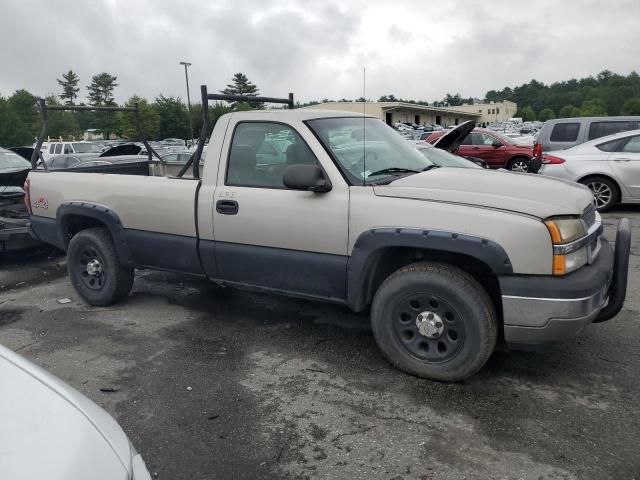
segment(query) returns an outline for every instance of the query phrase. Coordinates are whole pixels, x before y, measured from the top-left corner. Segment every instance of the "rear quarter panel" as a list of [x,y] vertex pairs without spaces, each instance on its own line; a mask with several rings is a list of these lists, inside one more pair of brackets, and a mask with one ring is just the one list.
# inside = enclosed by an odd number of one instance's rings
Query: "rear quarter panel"
[[129,175],[116,175],[91,173],[41,172],[30,172],[31,198],[34,215],[55,219],[58,208],[65,202],[83,202],[96,204],[108,208],[117,214],[124,228],[195,237],[195,194],[198,182],[193,180]]

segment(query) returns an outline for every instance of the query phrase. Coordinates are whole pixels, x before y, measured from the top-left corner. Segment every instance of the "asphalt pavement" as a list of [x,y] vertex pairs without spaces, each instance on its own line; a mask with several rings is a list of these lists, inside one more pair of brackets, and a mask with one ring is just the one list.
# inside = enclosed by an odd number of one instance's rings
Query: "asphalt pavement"
[[575,338],[555,345],[546,352],[497,351],[480,374],[461,384],[444,384],[416,378],[392,368],[378,352],[366,317],[337,306],[237,291],[178,275],[138,271],[132,294],[124,303],[106,308],[89,307],[78,298],[66,277],[63,256],[45,252],[24,259],[0,258],[0,342],[57,375],[110,412],[123,427],[156,479],[251,479],[255,478],[320,479],[640,479],[640,305],[638,273],[640,269],[640,207],[622,207],[605,216],[607,237],[613,238],[617,217],[631,217],[633,230],[627,302],[622,312],[608,323],[592,325]]

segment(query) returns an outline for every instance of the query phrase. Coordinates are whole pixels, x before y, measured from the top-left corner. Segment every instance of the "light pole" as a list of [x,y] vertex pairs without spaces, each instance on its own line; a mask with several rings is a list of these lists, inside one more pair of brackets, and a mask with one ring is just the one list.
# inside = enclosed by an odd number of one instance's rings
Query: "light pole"
[[194,137],[193,122],[191,105],[190,100],[189,84],[188,73],[188,67],[191,66],[191,63],[182,61],[178,63],[184,66],[185,72],[185,76],[187,92],[188,108],[189,113],[190,133],[191,135],[190,140],[192,144]]

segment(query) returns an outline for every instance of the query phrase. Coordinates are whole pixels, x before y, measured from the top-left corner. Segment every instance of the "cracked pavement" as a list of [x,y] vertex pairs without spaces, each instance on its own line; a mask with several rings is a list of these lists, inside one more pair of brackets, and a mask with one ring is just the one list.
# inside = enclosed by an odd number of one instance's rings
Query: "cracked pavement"
[[[553,346],[544,352],[496,352],[482,371],[464,384],[444,384],[415,378],[392,368],[378,352],[365,317],[338,306],[236,291],[179,275],[138,271],[132,295],[124,303],[103,309],[85,306],[68,283],[62,256],[37,255],[24,261],[0,258],[0,342],[54,373],[110,412],[119,422],[157,479],[273,478],[308,479],[340,478],[359,479],[640,479],[639,290],[640,208],[629,206],[604,216],[607,236],[613,237],[617,217],[630,216],[633,229],[628,295],[624,310],[611,322],[590,326],[574,339]],[[55,300],[65,297],[73,300],[64,306]]]

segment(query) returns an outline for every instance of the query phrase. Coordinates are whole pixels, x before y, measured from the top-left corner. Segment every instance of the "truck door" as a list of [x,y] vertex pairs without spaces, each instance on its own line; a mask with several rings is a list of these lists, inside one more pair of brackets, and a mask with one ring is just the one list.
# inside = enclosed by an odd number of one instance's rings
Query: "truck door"
[[[303,124],[292,125],[267,121],[239,121],[232,119],[227,130],[227,138],[221,155],[214,200],[213,229],[216,262],[220,278],[226,281],[329,298],[344,299],[346,295],[346,269],[347,259],[349,190],[345,182],[318,142]],[[287,166],[295,164],[319,164],[319,155],[327,161],[321,166],[332,181],[333,190],[324,193],[290,190],[283,186],[283,174]]]

